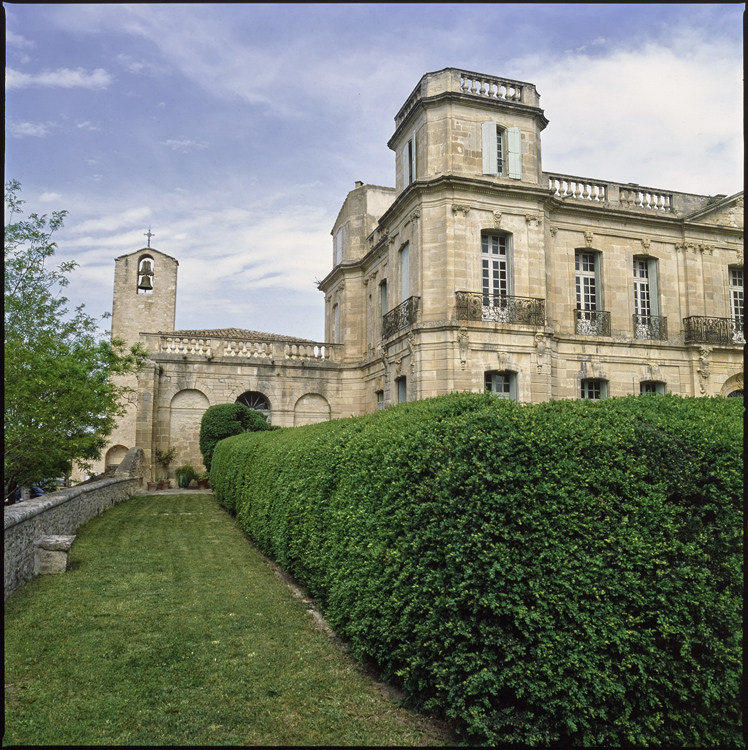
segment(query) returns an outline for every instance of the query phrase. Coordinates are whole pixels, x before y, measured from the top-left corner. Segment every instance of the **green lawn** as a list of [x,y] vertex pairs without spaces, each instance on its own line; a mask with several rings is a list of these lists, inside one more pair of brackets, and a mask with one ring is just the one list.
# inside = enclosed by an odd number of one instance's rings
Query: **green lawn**
[[211,495],[137,496],[85,524],[79,531],[71,552],[72,568],[65,575],[36,577],[8,598],[5,609],[5,744],[290,745],[445,745],[456,741],[441,724],[398,707],[325,633],[316,628],[305,604],[291,593]]

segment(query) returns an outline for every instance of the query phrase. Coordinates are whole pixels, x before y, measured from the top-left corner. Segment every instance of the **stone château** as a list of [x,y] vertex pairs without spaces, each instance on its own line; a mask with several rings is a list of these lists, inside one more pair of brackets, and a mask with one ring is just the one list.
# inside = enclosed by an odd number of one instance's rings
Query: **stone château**
[[291,426],[368,413],[396,403],[460,391],[484,391],[523,402],[672,392],[692,396],[743,396],[743,194],[708,196],[543,171],[540,134],[548,124],[534,84],[449,68],[424,75],[395,117],[395,130],[387,146],[395,153],[395,188],[357,183],[344,202],[332,230],[332,269],[318,286],[325,296],[325,343],[231,327],[217,330],[174,330],[178,261],[150,247],[116,258],[112,335],[143,343],[151,353],[148,367],[129,381],[136,392],[101,464],[114,465],[135,445],[142,447],[154,473],[154,449],[177,446],[177,462],[203,466],[198,441],[200,418],[209,405],[239,401],[264,412],[273,424]]

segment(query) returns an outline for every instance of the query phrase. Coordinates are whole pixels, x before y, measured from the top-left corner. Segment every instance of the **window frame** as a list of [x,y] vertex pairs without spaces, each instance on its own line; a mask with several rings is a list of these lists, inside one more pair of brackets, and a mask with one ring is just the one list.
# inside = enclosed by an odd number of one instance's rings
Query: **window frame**
[[522,179],[521,129],[517,127],[507,127],[495,121],[486,121],[481,124],[482,170],[483,174],[514,179]]
[[407,376],[401,376],[394,381],[397,383],[397,388],[398,404],[407,402]]
[[[600,378],[584,378],[580,380],[580,400],[603,400],[608,398],[608,381]],[[598,385],[599,395],[595,396],[588,395],[590,391],[589,387],[591,384]]]
[[[497,370],[484,371],[484,391],[497,397],[518,402],[517,374],[515,371],[509,370],[498,371]],[[497,390],[496,386],[501,378],[501,390]]]
[[647,380],[645,381],[640,381],[640,391],[639,395],[666,395],[666,383],[662,381]]

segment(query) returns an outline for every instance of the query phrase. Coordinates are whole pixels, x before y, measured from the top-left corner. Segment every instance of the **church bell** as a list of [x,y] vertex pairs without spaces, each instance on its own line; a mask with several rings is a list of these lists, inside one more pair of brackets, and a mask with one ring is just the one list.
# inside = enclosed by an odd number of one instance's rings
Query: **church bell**
[[138,285],[138,289],[146,291],[152,291],[153,287],[151,281],[150,275],[144,275],[140,277],[140,281]]

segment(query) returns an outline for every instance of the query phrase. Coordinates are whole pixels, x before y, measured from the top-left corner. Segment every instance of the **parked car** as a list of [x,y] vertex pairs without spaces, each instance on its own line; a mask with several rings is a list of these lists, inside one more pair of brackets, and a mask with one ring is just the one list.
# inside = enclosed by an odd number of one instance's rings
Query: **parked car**
[[[6,500],[7,505],[22,501],[22,488],[17,487]],[[30,486],[29,497],[31,499],[45,495],[44,489],[38,486]]]

